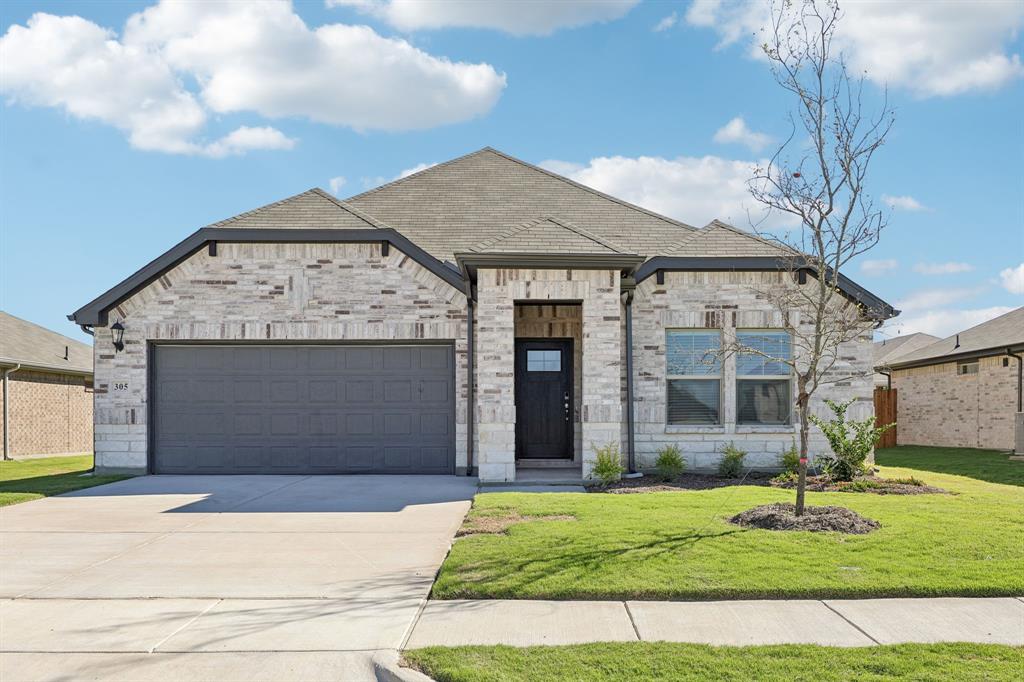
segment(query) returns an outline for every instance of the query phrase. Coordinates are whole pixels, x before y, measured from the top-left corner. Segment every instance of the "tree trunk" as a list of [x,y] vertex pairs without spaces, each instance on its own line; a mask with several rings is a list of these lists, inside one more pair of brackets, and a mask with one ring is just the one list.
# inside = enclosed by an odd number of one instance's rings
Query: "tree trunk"
[[798,475],[795,511],[795,516],[802,516],[805,508],[805,499],[808,453],[809,425],[809,415],[808,408],[809,398],[801,387],[798,403],[798,408],[800,423],[800,441]]

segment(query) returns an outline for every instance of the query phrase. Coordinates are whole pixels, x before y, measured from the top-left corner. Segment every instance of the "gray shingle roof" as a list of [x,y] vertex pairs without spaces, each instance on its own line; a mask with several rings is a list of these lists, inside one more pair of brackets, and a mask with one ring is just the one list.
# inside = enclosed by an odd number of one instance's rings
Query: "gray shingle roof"
[[947,356],[955,356],[989,350],[997,351],[1012,346],[1018,347],[1024,345],[1024,306],[998,317],[926,346],[918,350],[898,357],[890,364],[895,367],[912,363],[920,363],[924,364],[928,361],[943,362]]
[[873,361],[875,367],[884,367],[889,363],[895,361],[903,355],[913,352],[940,340],[939,337],[919,332],[875,342],[873,346]]
[[484,241],[470,248],[469,251],[476,253],[582,254],[615,253],[625,253],[622,249],[608,241],[601,238],[566,221],[549,217],[542,217],[517,225],[498,236]]
[[752,234],[715,219],[705,227],[692,235],[686,240],[676,246],[673,251],[663,253],[666,255],[683,257],[720,256],[742,256],[746,257],[769,256],[778,256],[785,251],[779,246]]
[[365,229],[385,227],[371,217],[363,214],[353,207],[346,205],[320,188],[314,188],[296,195],[209,225],[207,227],[302,229],[306,228],[325,229]]
[[350,205],[384,222],[439,259],[451,260],[455,253],[468,252],[474,245],[501,236],[509,227],[543,216],[554,216],[582,227],[591,233],[632,253],[643,255],[663,254],[692,233],[695,228],[609,196],[568,179],[489,148],[484,149],[435,166],[345,200]]
[[21,364],[29,368],[44,368],[76,374],[93,375],[93,347],[35,324],[0,311],[0,362],[4,365]]

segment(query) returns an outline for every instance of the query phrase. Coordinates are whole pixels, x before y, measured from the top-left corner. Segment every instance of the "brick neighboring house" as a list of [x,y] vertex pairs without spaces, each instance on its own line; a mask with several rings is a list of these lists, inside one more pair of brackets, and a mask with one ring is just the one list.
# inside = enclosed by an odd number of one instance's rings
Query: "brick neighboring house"
[[0,395],[0,422],[3,434],[4,459],[44,454],[54,455],[92,452],[93,446],[93,367],[92,348],[88,345],[0,311],[0,371],[3,377],[3,389]]
[[906,354],[900,354],[881,368],[891,372],[893,388],[898,390],[897,419],[899,444],[1002,449],[1015,449],[1015,421],[1021,422],[1021,383],[1024,348],[1024,306],[991,320]]
[[[705,351],[741,335],[746,343],[793,353],[790,330],[755,288],[800,285],[787,275],[777,247],[716,220],[702,230],[638,207],[487,147],[342,201],[317,188],[201,229],[129,278],[69,316],[95,330],[97,468],[157,473],[476,473],[482,481],[525,480],[543,467],[577,479],[590,476],[596,444],[617,443],[637,468],[652,467],[660,446],[678,444],[692,469],[710,469],[730,441],[750,452],[748,463],[769,469],[795,437],[793,382],[785,368],[752,355],[704,364]],[[841,349],[835,382],[818,391],[811,409],[827,415],[823,400],[857,398],[854,417],[872,413],[871,328],[896,313],[888,304],[843,277],[843,295],[863,307],[864,334]],[[821,453],[828,445],[816,431],[813,449]]]
[[903,336],[899,336],[875,342],[873,348],[873,359],[875,367],[883,368],[883,372],[876,372],[874,376],[874,383],[876,387],[887,387],[890,383],[890,377],[886,368],[901,356],[918,350],[940,340],[939,337],[919,332]]

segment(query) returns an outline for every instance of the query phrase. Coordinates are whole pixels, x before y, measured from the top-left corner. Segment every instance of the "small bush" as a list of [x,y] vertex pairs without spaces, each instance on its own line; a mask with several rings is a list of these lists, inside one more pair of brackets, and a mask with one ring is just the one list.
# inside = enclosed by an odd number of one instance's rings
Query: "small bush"
[[624,470],[621,461],[621,455],[618,443],[610,442],[601,447],[591,446],[597,455],[592,475],[599,480],[602,487],[606,487],[610,484],[619,480]]
[[744,458],[748,454],[744,451],[739,449],[732,443],[722,449],[722,458],[719,463],[718,472],[721,477],[730,478],[737,478],[742,474]]
[[825,474],[837,481],[850,481],[870,468],[866,460],[880,436],[896,424],[876,427],[874,415],[861,421],[847,420],[846,415],[848,409],[855,400],[851,399],[847,402],[839,403],[829,400],[824,401],[836,417],[826,422],[815,415],[809,415],[810,421],[820,429],[826,437],[834,455],[820,458],[820,465]]
[[658,456],[655,465],[659,477],[666,481],[674,479],[684,472],[686,465],[685,461],[682,456],[677,445],[666,445],[658,451]]
[[784,471],[771,479],[772,482],[776,484],[787,484],[796,483],[798,479],[798,473],[794,471]]
[[800,458],[799,451],[795,443],[793,443],[790,448],[783,452],[780,458],[780,464],[784,471],[790,473],[797,473],[799,468],[799,460]]
[[925,486],[926,484],[921,480],[914,477],[904,477],[902,478],[898,478],[888,479],[890,483],[896,484],[900,484],[912,486]]

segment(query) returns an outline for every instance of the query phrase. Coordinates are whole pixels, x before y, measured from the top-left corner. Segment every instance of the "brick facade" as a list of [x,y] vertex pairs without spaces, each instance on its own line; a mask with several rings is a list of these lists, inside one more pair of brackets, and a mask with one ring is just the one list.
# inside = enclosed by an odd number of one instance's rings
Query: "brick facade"
[[456,467],[466,466],[466,303],[464,295],[393,247],[385,257],[379,244],[224,244],[219,245],[216,257],[201,250],[110,311],[110,322],[123,318],[125,350],[115,354],[108,329],[97,329],[95,346],[96,420],[95,448],[97,469],[145,471],[147,459],[147,341],[169,340],[266,341],[356,341],[449,340],[454,343],[456,358]]
[[1003,449],[1012,449],[1014,445],[1014,419],[1017,401],[1017,362],[1011,359],[1004,364],[1005,357],[980,358],[978,374],[957,375],[957,362],[951,362],[914,368],[892,370],[893,387],[898,389],[897,420],[897,438],[900,445],[919,445]]
[[[10,456],[15,457],[47,454],[54,455],[89,453],[93,446],[93,399],[91,379],[85,376],[26,370],[20,370],[10,374],[8,387],[10,399],[9,413],[11,421],[9,435]],[[0,431],[3,427],[3,398],[0,392]]]
[[[780,454],[800,437],[796,426],[745,426],[736,424],[736,358],[727,356],[722,363],[721,424],[712,426],[667,425],[665,329],[708,328],[722,329],[723,343],[731,342],[737,329],[781,329],[784,325],[780,314],[756,292],[761,288],[786,285],[785,272],[666,272],[660,286],[653,277],[638,284],[633,304],[634,390],[636,455],[638,468],[652,468],[659,448],[669,444],[678,444],[691,470],[707,471],[716,469],[722,448],[731,443],[748,452],[746,464],[759,468],[778,468]],[[832,416],[823,400],[843,401],[856,398],[847,415],[852,419],[862,419],[872,415],[872,348],[870,328],[866,327],[861,338],[842,347],[839,360],[828,375],[834,381],[819,387],[812,400],[812,412],[827,419]],[[813,425],[809,455],[828,452],[828,444]]]

